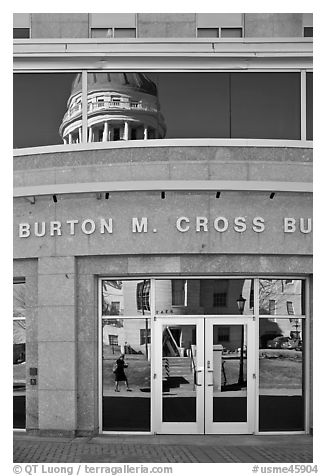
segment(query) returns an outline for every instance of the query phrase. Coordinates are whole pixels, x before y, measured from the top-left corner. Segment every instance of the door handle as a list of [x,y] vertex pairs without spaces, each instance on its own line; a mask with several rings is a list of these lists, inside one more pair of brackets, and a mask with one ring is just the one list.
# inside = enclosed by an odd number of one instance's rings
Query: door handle
[[[207,369],[207,373],[212,373],[210,374],[214,373],[214,370],[213,369]],[[213,387],[214,385],[214,383],[210,383],[212,384],[207,384],[207,387]]]
[[202,384],[198,384],[197,381],[197,374],[203,371],[201,370],[196,370],[195,373],[195,380],[194,382],[196,386],[202,386]]

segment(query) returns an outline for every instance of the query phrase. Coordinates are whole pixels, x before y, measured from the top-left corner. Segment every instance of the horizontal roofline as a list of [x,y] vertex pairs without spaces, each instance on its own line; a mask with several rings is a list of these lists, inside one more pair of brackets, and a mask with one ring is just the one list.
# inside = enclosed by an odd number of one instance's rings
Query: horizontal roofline
[[273,70],[306,70],[312,68],[313,45],[311,38],[281,38],[191,39],[86,39],[24,39],[14,40],[14,68],[15,72],[24,71],[79,71],[83,70],[136,71],[226,71]]
[[93,182],[35,185],[19,187],[14,187],[14,198],[46,195],[91,193],[120,192],[145,191],[228,191],[286,192],[289,193],[312,193],[314,185],[310,182],[283,182],[279,181],[227,180],[154,180],[146,181],[136,180],[134,181]]
[[138,140],[102,142],[98,142],[81,144],[62,144],[14,149],[13,154],[14,157],[26,156],[40,154],[59,153],[85,151],[89,150],[112,149],[148,148],[171,147],[257,147],[280,148],[313,148],[313,141],[303,140],[261,139],[210,139],[160,139]]
[[100,43],[159,43],[219,43],[254,43],[258,42],[265,43],[300,43],[298,42],[307,43],[313,43],[313,37],[253,37],[231,38],[164,38],[156,37],[154,38],[39,38],[17,39],[12,40],[14,44],[31,44],[36,43],[44,44],[61,43],[91,43],[95,44]]

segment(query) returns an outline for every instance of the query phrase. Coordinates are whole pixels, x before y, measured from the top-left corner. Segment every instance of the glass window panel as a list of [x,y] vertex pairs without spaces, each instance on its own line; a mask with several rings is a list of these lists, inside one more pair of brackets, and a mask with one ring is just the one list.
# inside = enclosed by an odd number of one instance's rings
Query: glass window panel
[[13,325],[13,428],[25,428],[26,410],[25,412],[26,402],[26,327],[25,320],[14,320]]
[[262,315],[268,314],[288,316],[289,315],[305,315],[305,280],[271,279],[259,279],[259,314]]
[[151,338],[150,319],[112,319],[102,318],[102,349],[103,415],[103,431],[150,431],[150,409],[151,389],[150,374]]
[[221,37],[227,38],[225,37],[234,38],[238,37],[238,38],[242,37],[242,28],[222,28],[221,31]]
[[164,325],[162,329],[162,394],[163,422],[196,422],[196,400],[197,389],[196,372],[197,368],[196,355],[196,325],[175,324],[177,325]]
[[200,38],[214,38],[219,37],[219,29],[217,28],[197,28],[197,37]]
[[[63,121],[68,125],[72,118],[67,116],[67,101],[70,95],[76,74],[72,73],[15,73],[13,80],[13,148],[33,147],[60,144],[64,142],[60,131],[60,127]],[[74,121],[79,114],[81,121],[81,102],[79,108],[74,111]]]
[[307,71],[306,76],[306,112],[307,116],[306,119],[307,123],[306,132],[307,140],[313,140],[313,73]]
[[212,365],[213,371],[213,422],[247,422],[247,326],[242,325],[214,325],[212,338],[213,342],[213,361]]
[[301,131],[300,105],[301,101],[300,92],[300,73],[231,73],[231,138],[294,139],[299,140]]
[[163,115],[167,127],[166,138],[226,138],[230,137],[230,116],[229,73],[149,73],[148,76],[154,81],[157,86],[162,115]]
[[15,428],[24,429],[26,425],[26,323],[25,319],[26,313],[25,290],[25,283],[14,283],[13,286],[13,348],[13,427]]
[[123,281],[117,280],[106,280],[102,281],[102,316],[127,316],[150,315],[151,284],[150,280],[127,280]]
[[114,37],[117,38],[136,38],[136,29],[134,28],[115,28],[114,31]]
[[175,314],[198,315],[239,315],[238,299],[241,295],[245,300],[243,312],[244,315],[253,315],[253,280],[249,279],[176,279],[169,280],[167,279],[155,280],[156,290],[155,314]]
[[304,27],[304,37],[313,37],[313,27]]
[[13,28],[13,38],[16,39],[25,39],[30,38],[30,29],[28,28]]
[[13,317],[17,318],[18,317],[25,317],[26,315],[26,311],[25,290],[25,283],[14,283],[13,288]]
[[304,364],[303,354],[304,338],[304,320],[299,318],[277,319],[260,318],[259,323],[259,431],[304,431],[304,380],[303,376]]
[[113,28],[92,28],[91,31],[91,37],[94,38],[113,38]]

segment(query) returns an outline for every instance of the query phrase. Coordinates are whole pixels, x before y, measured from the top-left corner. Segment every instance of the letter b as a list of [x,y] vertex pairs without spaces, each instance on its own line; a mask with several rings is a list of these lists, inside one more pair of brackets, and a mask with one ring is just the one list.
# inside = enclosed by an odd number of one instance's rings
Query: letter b
[[295,218],[291,218],[287,217],[285,218],[284,219],[284,232],[287,233],[292,233],[296,231],[296,226],[295,224],[296,222]]
[[19,224],[19,237],[22,238],[29,237],[30,235],[30,225],[27,223],[23,223]]

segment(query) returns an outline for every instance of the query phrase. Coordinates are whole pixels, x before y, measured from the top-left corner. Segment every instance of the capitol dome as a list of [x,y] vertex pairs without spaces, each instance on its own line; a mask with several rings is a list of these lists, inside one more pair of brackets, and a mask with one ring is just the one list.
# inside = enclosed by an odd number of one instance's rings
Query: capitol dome
[[[87,112],[88,142],[101,142],[123,140],[150,139],[161,138],[165,136],[166,130],[164,119],[160,111],[157,90],[155,83],[142,73],[129,72],[125,73],[117,72],[96,72],[87,74],[87,95],[88,101]],[[82,114],[82,86],[81,73],[78,73],[72,85],[71,94],[67,102],[67,110],[60,127],[60,134],[63,139],[64,143],[76,143],[81,142]]]

